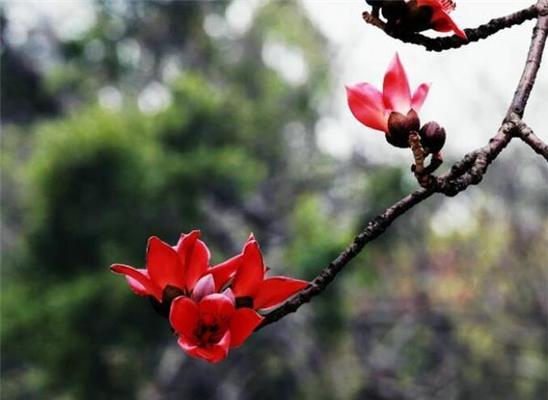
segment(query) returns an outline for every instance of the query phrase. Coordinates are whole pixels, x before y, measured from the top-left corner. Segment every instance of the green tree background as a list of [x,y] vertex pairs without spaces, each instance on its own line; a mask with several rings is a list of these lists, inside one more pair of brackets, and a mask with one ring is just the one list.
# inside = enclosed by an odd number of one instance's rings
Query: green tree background
[[[326,41],[297,2],[271,2],[258,5],[248,30],[241,34],[228,33],[222,23],[229,2],[148,1],[120,3],[94,2],[94,22],[82,36],[58,37],[42,25],[22,43],[12,43],[6,32],[11,21],[2,16],[2,288],[1,293],[2,397],[14,399],[180,399],[539,399],[548,392],[547,287],[546,253],[548,233],[547,171],[542,161],[518,148],[505,153],[482,185],[454,199],[433,198],[407,215],[364,252],[325,293],[297,313],[259,332],[219,366],[187,358],[178,348],[165,320],[159,317],[145,299],[134,297],[121,278],[107,271],[113,261],[143,266],[146,239],[153,234],[174,243],[180,233],[199,227],[217,262],[238,252],[250,230],[259,238],[271,268],[280,273],[308,279],[337,254],[367,220],[414,187],[406,165],[374,165],[358,157],[340,160],[318,149],[315,129],[323,102],[334,88]],[[299,54],[308,69],[305,81],[292,81],[266,63],[264,53],[268,45],[283,55]],[[441,216],[449,210],[470,223],[452,229]],[[527,168],[513,168],[518,158]]]

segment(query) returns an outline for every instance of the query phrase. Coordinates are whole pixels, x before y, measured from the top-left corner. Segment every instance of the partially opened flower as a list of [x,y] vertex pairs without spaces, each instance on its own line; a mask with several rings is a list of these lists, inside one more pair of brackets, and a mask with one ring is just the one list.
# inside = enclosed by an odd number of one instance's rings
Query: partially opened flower
[[425,100],[429,90],[429,84],[421,83],[411,95],[408,79],[397,52],[385,73],[382,93],[370,83],[360,83],[346,87],[348,103],[353,116],[365,125],[373,129],[385,132],[390,143],[399,147],[408,147],[407,137],[410,131],[419,129],[420,123],[418,114]]
[[253,235],[250,236],[243,249],[241,264],[238,268],[231,286],[238,307],[246,307],[258,310],[267,309],[278,305],[309,285],[307,281],[280,276],[266,277],[267,270],[258,244]]
[[437,31],[444,32],[453,32],[458,36],[464,39],[467,39],[466,33],[461,29],[458,26],[449,15],[455,8],[456,6],[455,2],[451,0],[416,0],[417,7],[427,7],[431,9],[431,14],[429,17],[429,27]]
[[197,301],[184,296],[176,297],[172,303],[169,318],[171,324],[178,336],[178,345],[191,356],[203,359],[212,363],[216,363],[227,357],[229,349],[241,345],[261,322],[264,318],[249,308],[236,309],[233,297],[228,289],[225,294],[215,293],[206,294]]
[[211,268],[209,267],[210,253],[205,243],[199,240],[200,232],[196,230],[186,234],[182,234],[176,246],[171,246],[154,236],[149,239],[146,254],[146,269],[138,269],[124,264],[115,264],[110,267],[112,271],[126,276],[130,288],[137,294],[143,296],[151,296],[160,303],[165,302],[169,303],[173,298],[179,295],[190,296],[199,280],[207,274],[211,274],[216,286],[222,286],[233,275],[238,264],[237,257]]

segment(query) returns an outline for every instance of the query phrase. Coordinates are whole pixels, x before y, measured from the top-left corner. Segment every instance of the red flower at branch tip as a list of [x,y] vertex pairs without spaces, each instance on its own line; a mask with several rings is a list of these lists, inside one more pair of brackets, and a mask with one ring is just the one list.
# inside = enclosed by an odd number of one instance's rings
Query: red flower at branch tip
[[129,285],[133,292],[142,296],[151,296],[161,303],[167,298],[167,302],[180,294],[190,296],[199,280],[207,274],[211,274],[215,282],[216,287],[222,286],[234,273],[240,259],[236,257],[214,267],[209,268],[210,256],[209,250],[203,241],[199,240],[200,231],[195,230],[187,234],[182,234],[176,246],[171,246],[154,236],[149,239],[146,254],[146,269],[138,269],[124,264],[115,264],[110,267],[112,271],[126,276]]
[[259,246],[253,235],[251,234],[243,249],[241,264],[237,270],[231,285],[232,291],[235,297],[237,307],[248,307],[256,310],[267,309],[278,305],[309,285],[306,281],[281,276],[265,277],[267,272]]
[[[178,345],[192,357],[201,358],[212,363],[220,362],[227,357],[229,349],[241,345],[252,333],[264,318],[249,308],[235,309],[234,300],[228,288],[225,294],[202,292],[203,297],[196,301],[184,296],[180,296],[174,299],[171,306],[169,318],[171,324],[178,336]],[[214,286],[210,284],[209,289],[214,291]],[[212,277],[207,279],[212,283]]]
[[449,15],[455,8],[456,6],[455,2],[451,0],[417,0],[417,6],[419,7],[426,6],[431,8],[432,14],[430,21],[431,28],[440,32],[453,32],[458,36],[464,39],[467,39],[466,33],[461,29],[457,25]]
[[361,83],[351,86],[346,86],[347,96],[347,100],[351,111],[355,118],[368,127],[388,133],[388,121],[391,113],[396,112],[406,116],[412,110],[419,112],[425,100],[429,90],[430,85],[425,83],[420,84],[412,95],[409,85],[408,78],[397,53],[396,53],[387,69],[384,77],[382,94],[376,87],[369,83]]

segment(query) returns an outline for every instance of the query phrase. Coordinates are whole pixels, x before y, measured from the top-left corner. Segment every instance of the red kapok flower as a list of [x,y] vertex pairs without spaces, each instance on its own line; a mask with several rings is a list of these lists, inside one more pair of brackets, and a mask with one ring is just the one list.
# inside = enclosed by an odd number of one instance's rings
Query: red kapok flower
[[258,244],[253,235],[250,236],[243,249],[241,264],[238,268],[231,286],[238,307],[248,307],[256,310],[267,309],[276,306],[306,287],[309,283],[305,281],[281,276],[265,277],[267,270],[264,264],[263,258]]
[[143,296],[151,296],[161,303],[166,295],[169,299],[181,294],[190,296],[198,281],[206,274],[211,274],[218,286],[222,286],[233,274],[238,264],[236,257],[209,269],[210,253],[205,243],[199,240],[200,233],[197,229],[187,234],[182,234],[176,246],[172,247],[154,236],[149,239],[146,254],[146,269],[138,269],[124,264],[115,264],[111,266],[111,271],[126,275],[129,286],[136,294]]
[[418,7],[425,6],[430,7],[432,11],[432,15],[430,19],[430,25],[432,29],[441,32],[453,32],[458,36],[464,39],[467,39],[466,33],[461,29],[457,25],[449,15],[455,8],[456,6],[455,2],[451,0],[417,0],[416,2]]
[[419,85],[412,95],[410,89],[407,76],[397,53],[396,53],[385,73],[383,84],[383,92],[381,93],[376,87],[369,83],[361,83],[351,86],[346,86],[348,104],[353,115],[361,122],[370,128],[388,133],[389,129],[388,122],[391,112],[396,112],[406,116],[412,110],[418,113],[427,96],[430,84],[423,83]]
[[248,308],[236,309],[229,289],[226,294],[213,293],[205,295],[197,302],[187,297],[179,296],[172,303],[169,318],[171,324],[178,335],[178,345],[191,356],[203,359],[212,363],[216,363],[227,357],[229,349],[241,345],[261,322],[263,318],[254,311]]

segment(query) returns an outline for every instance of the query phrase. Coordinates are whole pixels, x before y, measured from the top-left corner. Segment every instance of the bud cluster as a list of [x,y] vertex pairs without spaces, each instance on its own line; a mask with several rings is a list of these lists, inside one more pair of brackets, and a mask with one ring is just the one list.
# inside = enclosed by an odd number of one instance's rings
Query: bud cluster
[[388,131],[386,134],[386,140],[395,147],[405,148],[410,147],[409,142],[409,138],[412,133],[417,133],[420,137],[422,146],[426,154],[431,154],[439,152],[445,144],[446,134],[444,128],[434,121],[429,122],[420,127],[420,120],[417,113],[412,109],[405,115],[398,112],[391,112],[388,121]]

